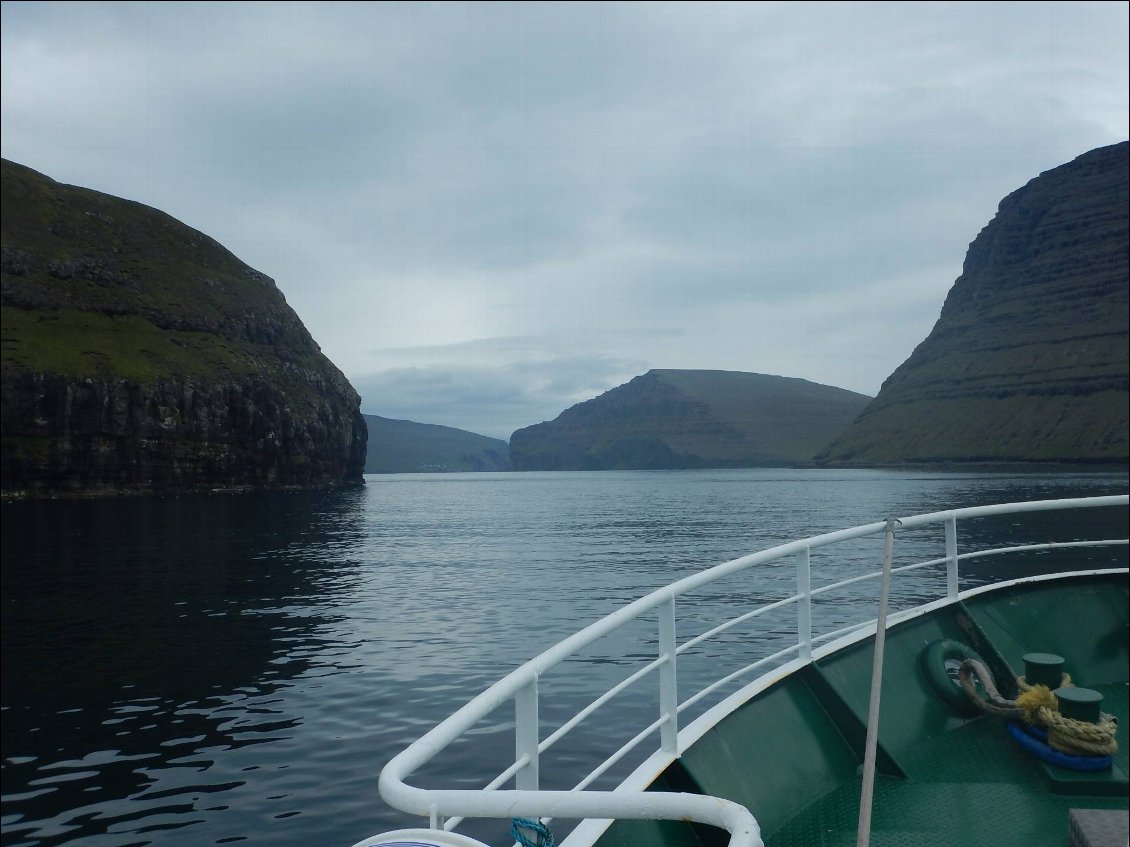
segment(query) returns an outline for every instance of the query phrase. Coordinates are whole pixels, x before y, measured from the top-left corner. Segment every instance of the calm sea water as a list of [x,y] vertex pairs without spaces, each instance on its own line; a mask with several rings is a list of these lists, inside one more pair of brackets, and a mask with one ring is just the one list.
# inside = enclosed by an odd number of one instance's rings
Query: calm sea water
[[[505,672],[578,628],[653,588],[730,558],[794,538],[900,515],[1005,501],[1126,493],[1127,474],[1032,476],[826,471],[760,470],[752,471],[371,476],[365,488],[334,493],[266,494],[6,504],[2,505],[2,845],[347,845],[383,829],[420,824],[386,807],[376,793],[376,773],[391,756]],[[465,784],[464,771],[488,778],[512,744],[505,714],[419,777]],[[618,667],[613,651],[593,650],[541,693],[546,720],[578,708]],[[781,564],[680,607],[680,636],[722,606],[791,593],[792,570]],[[1102,525],[1109,536],[1126,537],[1125,513],[1092,515],[1058,529],[1071,538]],[[832,601],[818,611],[829,622],[875,616],[872,597]],[[857,553],[814,565],[842,575],[878,560],[877,548],[862,546]],[[596,732],[560,761],[562,774],[590,760],[607,741]],[[619,634],[619,645],[645,656],[655,645],[646,628]],[[937,574],[916,577],[901,588],[906,603],[937,589]],[[767,641],[789,637],[789,615],[757,624]],[[1089,552],[1074,565],[1106,565],[1111,556]],[[704,668],[714,663],[725,644],[697,654]],[[900,548],[913,553],[941,542],[929,537]],[[1015,539],[1034,533],[1033,523],[1012,522]],[[692,683],[700,671],[688,660],[679,681]],[[626,698],[625,710],[651,708]],[[1051,567],[1047,559],[1015,567]]]

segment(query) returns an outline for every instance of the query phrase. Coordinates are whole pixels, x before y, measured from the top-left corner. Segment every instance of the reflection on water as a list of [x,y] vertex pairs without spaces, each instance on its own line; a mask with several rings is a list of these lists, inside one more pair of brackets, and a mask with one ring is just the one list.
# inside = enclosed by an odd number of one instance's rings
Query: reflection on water
[[[738,555],[801,537],[884,518],[993,502],[1126,492],[1126,474],[1049,477],[792,470],[458,475],[370,477],[365,489],[341,492],[3,504],[2,514],[2,844],[48,845],[348,844],[381,829],[413,824],[378,800],[374,781],[382,763],[504,672],[603,614],[658,586]],[[546,679],[542,702],[548,732],[623,672],[621,652],[650,657],[656,648],[653,621],[633,624]],[[763,566],[679,603],[680,639],[701,631],[741,606],[789,596],[796,589],[791,561]],[[466,786],[506,763],[512,716],[503,710],[419,778]],[[690,684],[726,657],[786,645],[793,638],[795,610],[787,608],[689,653],[679,679]],[[1098,528],[1112,537],[1126,537],[1125,512],[1053,520],[1046,516],[1017,517],[1002,540],[1034,540],[1051,532],[1067,541]],[[866,539],[828,555],[813,553],[814,586],[870,569],[880,561],[882,539]],[[874,585],[863,582],[857,590],[816,603],[816,623],[825,628],[874,616]],[[611,742],[598,728],[587,729],[543,778],[568,780]],[[944,591],[941,569],[909,575],[896,585],[896,608]],[[974,584],[991,569],[1059,569],[1065,557],[1033,556],[1023,561],[970,563],[965,584]],[[941,556],[941,531],[899,536],[898,554],[906,561]],[[1002,531],[969,521],[959,527],[961,544],[1000,540]],[[629,692],[619,707],[634,718],[656,708],[647,692]],[[1071,556],[1070,566],[1106,565],[1111,554],[1087,549]],[[496,842],[493,831],[471,831]]]
[[[250,782],[279,785],[272,814],[290,816],[302,811],[283,787],[295,762],[276,759],[260,747],[293,739],[304,717],[289,705],[286,688],[316,668],[318,632],[333,619],[332,601],[357,582],[357,563],[336,555],[331,568],[307,551],[341,546],[344,534],[360,532],[363,491],[333,494],[196,497],[7,504],[3,505],[3,843],[65,843],[83,836],[89,844],[144,843],[227,811]],[[244,810],[238,810],[225,825],[234,838],[244,839]]]

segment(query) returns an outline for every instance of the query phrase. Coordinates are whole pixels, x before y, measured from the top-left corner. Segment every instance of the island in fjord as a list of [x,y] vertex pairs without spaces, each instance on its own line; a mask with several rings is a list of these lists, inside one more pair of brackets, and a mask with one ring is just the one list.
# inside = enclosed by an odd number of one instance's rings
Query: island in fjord
[[1128,464],[1128,447],[1128,292],[1130,288],[1130,143],[1124,142],[1085,153],[1068,163],[1045,172],[1003,199],[996,215],[969,246],[962,273],[951,288],[933,331],[884,383],[877,397],[819,458],[827,464],[868,466],[905,464],[1040,463]]
[[368,428],[368,449],[364,473],[419,473],[509,471],[508,446],[506,441],[451,427],[387,418],[366,414],[364,418]]
[[797,379],[718,371],[655,370],[562,413],[556,420],[516,431],[510,440],[511,462],[515,470],[730,467],[785,465],[865,466],[998,464],[1044,466],[1050,463],[1125,466],[1128,462],[1128,291],[1130,287],[1130,202],[1127,141],[1088,152],[1033,179],[1001,202],[997,215],[974,240],[932,332],[884,383],[876,399]]
[[722,468],[805,465],[861,412],[872,398],[851,391],[794,378],[732,371],[655,369],[597,397],[568,408],[554,420],[517,430],[510,438],[510,457],[513,470],[592,470],[615,469]]
[[24,166],[2,161],[2,430],[0,436],[0,474],[4,496],[42,496],[260,488],[307,488],[362,484],[367,432],[358,395],[340,371],[324,355],[270,278],[247,266],[216,241],[153,208],[83,188],[60,184]]

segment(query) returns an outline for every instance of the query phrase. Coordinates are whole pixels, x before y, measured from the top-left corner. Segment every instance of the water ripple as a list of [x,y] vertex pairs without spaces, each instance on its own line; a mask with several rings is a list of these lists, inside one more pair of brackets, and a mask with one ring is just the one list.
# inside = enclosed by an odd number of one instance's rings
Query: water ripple
[[[472,475],[372,477],[360,491],[5,504],[3,514],[2,833],[3,847],[79,844],[83,847],[350,844],[375,831],[416,824],[383,805],[376,793],[376,773],[388,759],[500,675],[586,624],[655,587],[752,550],[890,514],[908,514],[1000,500],[1123,492],[1126,476],[1030,477],[773,470],[769,471]],[[627,626],[544,679],[544,726],[554,727],[657,650],[654,619]],[[509,764],[513,712],[505,707],[418,774],[423,784],[478,785]],[[678,602],[681,639],[750,604],[793,593],[793,565],[780,562]],[[579,728],[575,743],[555,751],[542,768],[545,780],[562,786],[594,764],[619,731],[655,712],[650,694],[630,690],[613,702],[615,721]],[[718,666],[788,642],[796,612],[788,608],[686,654],[679,680],[703,680]],[[861,620],[873,614],[867,584],[845,596],[820,598],[813,613],[821,623]],[[860,544],[821,562],[820,585],[877,563],[876,545]],[[938,575],[922,574],[903,582],[896,600],[907,604],[931,591]],[[469,831],[489,843],[503,843],[505,830],[486,823]],[[906,540],[912,554],[936,539]],[[1018,538],[1038,530],[1019,522]]]

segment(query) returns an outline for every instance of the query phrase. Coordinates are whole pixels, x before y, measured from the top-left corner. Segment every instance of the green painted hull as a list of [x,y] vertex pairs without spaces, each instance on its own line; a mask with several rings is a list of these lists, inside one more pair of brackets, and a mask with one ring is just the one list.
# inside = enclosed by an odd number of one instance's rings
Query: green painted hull
[[[1127,809],[1128,580],[1123,573],[1024,582],[981,593],[894,626],[887,634],[871,845],[1068,845],[1070,809]],[[758,819],[766,846],[855,845],[874,641],[870,638],[819,659],[754,696],[708,731],[652,784],[653,790],[694,792],[727,798],[747,806]],[[1021,750],[999,718],[969,714],[939,697],[931,686],[922,654],[942,639],[963,642],[986,659],[1006,695],[1011,668],[1023,669],[1022,655],[1041,651],[1063,655],[1074,682],[1104,694],[1103,710],[1119,718],[1119,750],[1109,771],[1087,776],[1044,764]],[[603,847],[711,847],[728,843],[726,832],[682,821],[620,821],[614,822],[597,843]]]

